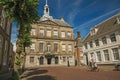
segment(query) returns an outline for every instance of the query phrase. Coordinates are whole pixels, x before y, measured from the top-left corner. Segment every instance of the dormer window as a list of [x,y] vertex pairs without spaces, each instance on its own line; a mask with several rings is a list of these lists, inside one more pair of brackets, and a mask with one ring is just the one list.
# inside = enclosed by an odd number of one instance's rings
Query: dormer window
[[92,28],[90,32],[91,37],[92,36],[96,34],[98,30],[97,28]]
[[117,17],[117,24],[120,24],[120,17]]

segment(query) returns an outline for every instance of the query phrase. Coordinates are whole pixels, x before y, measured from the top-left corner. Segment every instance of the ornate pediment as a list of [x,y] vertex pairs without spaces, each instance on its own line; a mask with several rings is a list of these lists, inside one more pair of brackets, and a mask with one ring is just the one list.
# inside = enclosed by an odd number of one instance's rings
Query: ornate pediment
[[50,20],[48,20],[40,22],[40,24],[52,25],[58,25],[58,24]]

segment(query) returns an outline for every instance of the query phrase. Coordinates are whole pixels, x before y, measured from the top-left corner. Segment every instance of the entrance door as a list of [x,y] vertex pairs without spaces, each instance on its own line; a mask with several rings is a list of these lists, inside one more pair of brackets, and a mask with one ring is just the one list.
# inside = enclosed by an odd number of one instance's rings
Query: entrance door
[[55,64],[58,64],[58,57],[55,57]]
[[51,64],[51,58],[48,58],[47,60],[47,64]]
[[43,56],[41,56],[39,61],[41,66],[42,64],[43,66],[44,60]]

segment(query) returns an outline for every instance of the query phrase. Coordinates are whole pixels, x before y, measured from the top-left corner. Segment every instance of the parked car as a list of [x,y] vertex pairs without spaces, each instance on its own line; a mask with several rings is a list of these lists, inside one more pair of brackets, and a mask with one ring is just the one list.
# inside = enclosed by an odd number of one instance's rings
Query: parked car
[[120,63],[116,63],[115,65],[115,69],[119,71],[120,71]]

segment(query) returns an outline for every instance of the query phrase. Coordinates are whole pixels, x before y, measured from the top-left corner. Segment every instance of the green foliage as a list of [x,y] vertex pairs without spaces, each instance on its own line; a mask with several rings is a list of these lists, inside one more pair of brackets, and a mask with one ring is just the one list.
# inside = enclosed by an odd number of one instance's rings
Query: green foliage
[[21,62],[23,60],[19,57],[16,57],[16,62],[15,63],[19,68],[21,66]]
[[[31,24],[35,22],[35,21],[39,19],[37,7],[39,4],[39,0],[1,0],[0,3],[0,4],[3,8],[7,16],[5,17],[10,17],[8,18],[12,19],[12,21],[17,23],[18,33],[17,51],[20,56],[20,52],[21,54],[23,50],[25,52],[25,47],[26,47],[30,46],[31,42],[30,40],[30,36]],[[18,57],[17,60],[16,65],[20,66],[21,64],[20,65],[20,60]],[[25,60],[23,64],[24,66],[25,64]],[[26,53],[24,53],[25,54],[26,56]]]
[[37,7],[39,4],[39,0],[1,0],[0,5],[2,5],[4,10],[5,10],[7,17],[9,17],[13,20],[11,21],[15,21],[17,23],[19,31],[18,30],[19,36],[18,34],[18,39],[20,39],[22,43],[21,45],[26,46],[24,47],[30,46],[30,38],[29,40],[30,36],[31,24],[37,20],[39,19]]
[[17,72],[18,70],[18,74],[21,74],[22,72],[22,67],[21,69],[22,63],[21,65],[22,61],[22,58],[20,57],[16,57],[16,63],[15,61]]

